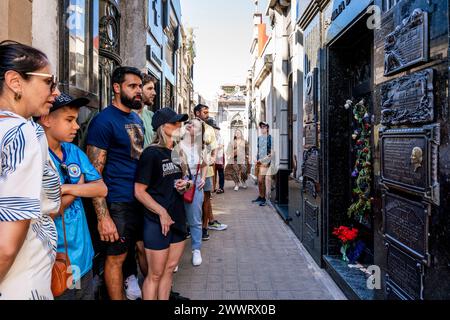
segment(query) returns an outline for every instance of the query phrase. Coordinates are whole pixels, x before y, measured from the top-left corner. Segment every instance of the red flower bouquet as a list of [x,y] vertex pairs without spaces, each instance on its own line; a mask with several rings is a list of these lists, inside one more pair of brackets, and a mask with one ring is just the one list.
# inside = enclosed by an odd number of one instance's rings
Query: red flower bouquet
[[348,260],[346,252],[350,245],[350,243],[356,239],[358,234],[358,229],[344,226],[339,226],[338,228],[334,228],[334,230],[332,234],[336,236],[342,243],[341,250],[342,255],[342,259],[347,262],[350,261]]

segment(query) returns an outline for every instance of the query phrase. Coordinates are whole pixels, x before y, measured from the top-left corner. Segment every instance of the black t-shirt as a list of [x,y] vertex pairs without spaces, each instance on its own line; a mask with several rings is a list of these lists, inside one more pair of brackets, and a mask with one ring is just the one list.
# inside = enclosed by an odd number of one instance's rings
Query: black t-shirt
[[[182,178],[182,171],[180,167],[172,162],[171,157],[172,152],[170,149],[152,146],[145,149],[140,158],[137,171],[136,182],[143,184],[148,186],[147,193],[159,204],[167,210],[172,219],[175,223],[171,227],[180,232],[186,233],[186,220],[183,196],[179,194],[174,186],[176,180]],[[145,213],[156,222],[161,222],[158,215],[145,208]]]

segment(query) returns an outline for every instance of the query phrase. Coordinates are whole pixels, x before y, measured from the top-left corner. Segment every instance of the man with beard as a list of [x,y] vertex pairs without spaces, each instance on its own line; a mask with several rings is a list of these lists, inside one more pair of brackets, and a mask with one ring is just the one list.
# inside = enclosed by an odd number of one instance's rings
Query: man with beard
[[104,242],[106,257],[104,271],[105,282],[110,299],[115,300],[124,300],[122,267],[130,247],[135,245],[138,233],[142,233],[143,217],[134,195],[134,178],[136,173],[138,161],[143,149],[144,139],[144,129],[143,122],[134,111],[142,108],[142,74],[137,68],[129,67],[120,67],[114,70],[112,77],[112,83],[114,94],[113,103],[97,115],[90,123],[87,139],[87,154],[93,165],[102,176],[108,188],[108,194],[106,198],[94,198],[93,202],[97,217],[100,240]]
[[144,73],[142,74],[143,80],[143,87],[142,98],[143,102],[141,110],[135,110],[143,121],[145,130],[144,143],[144,149],[153,142],[153,139],[155,135],[152,125],[152,121],[154,112],[152,111],[154,106],[154,101],[157,94],[155,88],[157,80],[149,74]]
[[214,129],[207,122],[209,118],[209,107],[203,104],[199,104],[193,108],[195,117],[203,122],[204,129],[203,140],[207,150],[209,166],[207,172],[204,189],[203,215],[202,240],[205,241],[209,240],[209,236],[208,229],[221,231],[222,230],[226,230],[228,226],[214,219],[211,202],[211,193],[213,190],[214,162],[216,157],[217,141]]

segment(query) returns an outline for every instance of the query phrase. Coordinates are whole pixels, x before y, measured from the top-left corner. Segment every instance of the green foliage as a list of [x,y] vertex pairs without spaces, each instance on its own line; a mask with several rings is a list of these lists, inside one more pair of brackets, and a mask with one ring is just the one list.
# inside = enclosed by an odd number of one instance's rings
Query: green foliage
[[356,104],[349,100],[346,104],[346,107],[353,107],[354,123],[354,132],[352,136],[354,143],[353,149],[355,153],[356,157],[354,168],[352,175],[354,185],[353,194],[353,202],[347,212],[349,217],[354,217],[361,221],[367,218],[372,209],[371,189],[372,177],[372,163],[371,146],[370,142],[372,126],[368,108],[363,100]]

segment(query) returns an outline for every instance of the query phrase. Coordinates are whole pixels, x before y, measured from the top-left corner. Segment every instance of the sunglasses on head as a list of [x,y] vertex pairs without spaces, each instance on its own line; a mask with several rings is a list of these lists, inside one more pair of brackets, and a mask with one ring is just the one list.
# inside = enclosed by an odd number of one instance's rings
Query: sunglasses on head
[[57,76],[55,75],[43,73],[41,73],[27,72],[26,75],[43,77],[49,78],[47,79],[52,82],[47,83],[50,85],[50,91],[52,94],[55,90],[58,84],[57,80]]

